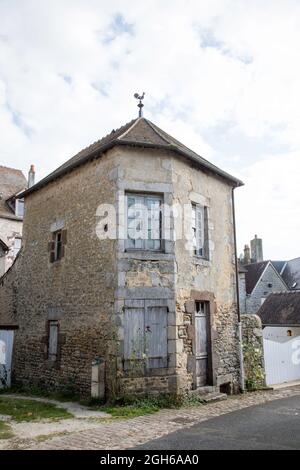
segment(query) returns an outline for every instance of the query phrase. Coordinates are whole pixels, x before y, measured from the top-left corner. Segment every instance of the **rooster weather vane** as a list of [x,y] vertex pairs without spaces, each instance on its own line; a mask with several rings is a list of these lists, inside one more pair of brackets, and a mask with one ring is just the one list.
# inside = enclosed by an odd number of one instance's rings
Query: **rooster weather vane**
[[142,95],[140,95],[137,93],[134,94],[134,98],[138,100],[139,100],[139,102],[137,106],[138,106],[139,110],[139,117],[142,117],[143,115],[143,109],[144,105],[143,102],[142,102],[145,96],[145,92],[144,91]]

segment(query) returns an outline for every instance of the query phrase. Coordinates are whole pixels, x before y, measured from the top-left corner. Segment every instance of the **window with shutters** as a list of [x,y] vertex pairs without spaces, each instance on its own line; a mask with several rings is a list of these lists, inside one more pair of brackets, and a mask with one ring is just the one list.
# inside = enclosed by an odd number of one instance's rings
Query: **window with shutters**
[[134,362],[140,362],[144,367],[145,373],[147,369],[166,368],[167,366],[168,345],[167,336],[167,327],[168,309],[164,300],[134,300],[126,302],[124,314],[124,366],[125,370],[129,370],[132,366]]
[[143,250],[158,251],[162,249],[162,199],[160,196],[152,195],[141,195],[128,193],[126,196],[127,200],[127,231],[126,250]]
[[50,262],[52,263],[58,261],[62,259],[65,253],[65,246],[67,242],[67,237],[66,230],[59,230],[57,231],[52,233],[52,240],[49,244],[48,249],[50,253]]
[[192,204],[192,223],[193,245],[193,251],[194,255],[198,256],[205,259],[208,259],[208,252],[209,254],[208,245],[208,229],[207,212],[207,208],[198,204]]
[[48,348],[48,359],[52,361],[56,361],[58,357],[58,340],[59,326],[58,321],[49,321],[49,327]]

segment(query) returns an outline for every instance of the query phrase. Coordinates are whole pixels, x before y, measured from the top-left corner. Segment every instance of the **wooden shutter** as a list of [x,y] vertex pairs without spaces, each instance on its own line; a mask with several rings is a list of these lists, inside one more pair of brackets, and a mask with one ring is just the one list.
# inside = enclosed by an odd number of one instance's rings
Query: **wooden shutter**
[[65,229],[66,230],[62,230],[62,244],[65,245],[67,244],[67,230]]
[[146,302],[145,317],[145,345],[148,368],[162,368],[167,367],[167,354],[168,350],[167,331],[167,326],[168,310],[166,306],[161,306],[159,300],[157,301],[150,301]]
[[52,242],[51,240],[48,244],[48,251],[50,255],[50,263],[53,263],[55,260],[55,238],[53,237],[54,233],[52,236]]
[[145,309],[143,300],[130,301],[130,306],[125,306],[124,319],[124,365],[125,369],[130,368],[130,362],[143,359],[143,357],[145,346],[144,329],[145,331],[144,322],[144,309]]

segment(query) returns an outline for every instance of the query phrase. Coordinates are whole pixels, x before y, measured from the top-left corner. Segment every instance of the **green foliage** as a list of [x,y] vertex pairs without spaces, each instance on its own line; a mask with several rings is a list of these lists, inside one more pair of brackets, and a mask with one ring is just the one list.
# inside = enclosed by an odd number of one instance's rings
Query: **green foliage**
[[254,346],[254,343],[248,342],[243,344],[244,360],[244,365],[246,381],[246,386],[247,390],[256,390],[264,386],[264,381],[265,377],[264,372],[262,365],[262,353],[260,349]]
[[179,408],[183,406],[200,406],[203,402],[199,397],[193,396],[161,395],[157,396],[145,396],[141,397],[129,396],[124,396],[114,400],[100,407],[94,406],[92,407],[108,413],[114,418],[123,419],[128,419],[157,412],[162,409]]
[[34,400],[3,397],[0,397],[0,415],[7,415],[11,416],[14,420],[18,422],[27,421],[37,421],[43,419],[50,419],[54,420],[71,418],[74,416],[66,410],[58,407],[53,404],[40,402]]
[[49,398],[64,402],[65,401],[75,401],[73,402],[79,401],[79,395],[74,392],[74,389],[67,386],[58,391],[52,391],[46,390],[36,385],[15,385],[8,389],[0,389],[0,397],[2,393],[3,394],[21,394],[27,396],[39,397],[44,398]]
[[13,437],[14,436],[12,432],[10,430],[10,426],[2,421],[0,421],[0,440],[3,439],[9,439]]

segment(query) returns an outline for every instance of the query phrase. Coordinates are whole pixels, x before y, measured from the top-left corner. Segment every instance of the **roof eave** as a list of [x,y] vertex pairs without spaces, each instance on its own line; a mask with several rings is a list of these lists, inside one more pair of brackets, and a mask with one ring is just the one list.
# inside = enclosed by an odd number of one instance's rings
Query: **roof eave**
[[200,162],[195,158],[182,151],[175,146],[166,144],[167,145],[161,145],[144,142],[137,142],[116,139],[101,147],[93,151],[87,155],[80,161],[76,162],[64,169],[56,175],[51,176],[52,174],[48,175],[33,186],[22,192],[15,197],[19,198],[23,198],[36,191],[51,182],[61,177],[82,165],[95,158],[100,158],[102,154],[106,152],[117,145],[149,148],[173,151],[184,157],[194,161],[199,166],[230,182],[235,187],[239,187],[245,185],[242,181],[236,178],[213,165],[211,165]]
[[245,185],[242,181],[227,173],[211,164],[206,164],[203,162],[201,162],[196,158],[189,154],[184,152],[174,145],[168,144],[165,145],[161,144],[155,144],[144,142],[139,142],[127,141],[123,139],[117,142],[118,144],[132,146],[150,148],[172,151],[184,157],[194,161],[197,165],[219,176],[220,176],[234,184],[234,187],[239,187]]

